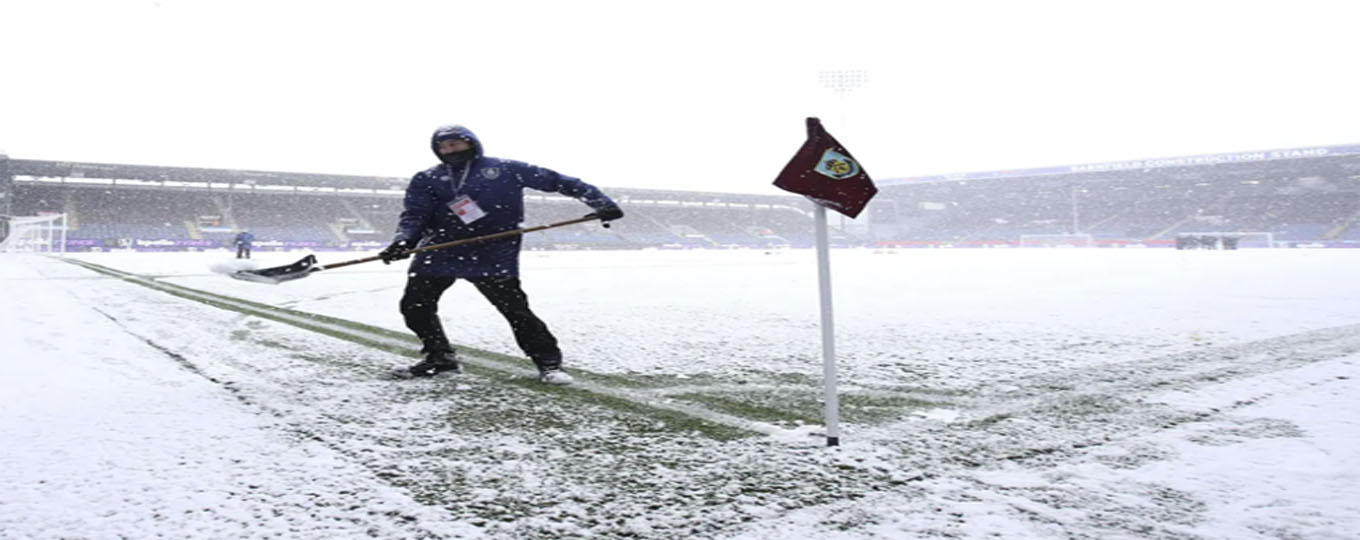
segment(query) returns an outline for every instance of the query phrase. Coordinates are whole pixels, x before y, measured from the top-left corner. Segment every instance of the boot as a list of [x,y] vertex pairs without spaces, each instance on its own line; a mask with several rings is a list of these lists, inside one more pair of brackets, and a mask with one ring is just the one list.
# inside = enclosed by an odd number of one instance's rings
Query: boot
[[462,369],[455,352],[436,352],[428,353],[423,361],[408,367],[398,370],[398,375],[407,378],[431,377],[444,372],[456,374],[462,373]]
[[574,378],[560,368],[551,368],[541,370],[539,376],[540,382],[552,385],[569,385],[574,382]]

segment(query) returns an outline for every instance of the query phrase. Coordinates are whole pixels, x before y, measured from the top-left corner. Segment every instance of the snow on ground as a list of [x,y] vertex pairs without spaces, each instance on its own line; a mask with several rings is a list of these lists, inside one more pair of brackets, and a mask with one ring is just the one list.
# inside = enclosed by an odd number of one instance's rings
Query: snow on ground
[[[1350,252],[1261,250],[1184,252],[1165,250],[937,250],[878,253],[867,250],[838,251],[833,263],[838,355],[847,380],[912,377],[940,384],[938,376],[963,365],[992,376],[1129,358],[1360,322],[1360,312],[1343,299],[1360,295],[1348,266],[1360,258]],[[536,310],[559,335],[569,362],[608,372],[735,374],[751,368],[819,374],[820,354],[815,264],[811,250],[789,251],[525,252],[524,285]],[[221,254],[175,253],[149,257],[97,253],[94,260],[115,258],[117,267],[136,273],[163,274],[173,283],[397,329],[404,328],[395,307],[401,292],[403,265],[357,265],[274,286],[225,279],[206,270]],[[454,285],[440,308],[452,336],[469,345],[518,355],[504,323],[469,285]],[[257,254],[256,263],[266,268],[294,262],[301,254]],[[343,253],[322,253],[322,264],[358,257]]]
[[[101,306],[86,303],[68,290],[100,286],[85,270],[52,259],[0,257],[0,297],[7,308],[0,337],[4,352],[0,367],[0,486],[0,538],[212,537],[237,538],[278,534],[294,538],[329,538],[363,536],[410,537],[424,532],[400,516],[409,513],[446,527],[444,534],[477,535],[476,529],[448,521],[320,443],[300,438],[179,362],[177,358],[129,334],[102,313]],[[171,330],[197,336],[213,331],[186,325]]]
[[[381,381],[379,373],[410,358],[160,292],[56,259],[21,255],[0,255],[0,302],[10,314],[0,326],[0,481],[0,537],[508,537],[533,535],[757,538],[1068,537],[1347,538],[1360,528],[1355,362],[1360,359],[1359,252],[1266,249],[1217,252],[1154,250],[846,250],[833,253],[840,380],[848,399],[898,407],[878,416],[851,416],[838,449],[768,437],[711,440],[671,429],[674,423],[475,372],[453,383],[419,386]],[[807,251],[525,252],[523,277],[533,305],[558,335],[572,369],[662,385],[674,393],[748,389],[741,400],[807,393],[772,405],[815,418],[820,357],[815,266]],[[358,265],[275,286],[231,280],[211,270],[233,264],[227,253],[82,254],[71,257],[194,289],[398,331],[402,266]],[[518,355],[505,323],[464,283],[451,289],[440,308],[452,338],[473,349]],[[303,254],[256,253],[259,266],[290,264]],[[320,253],[323,265],[363,254]]]

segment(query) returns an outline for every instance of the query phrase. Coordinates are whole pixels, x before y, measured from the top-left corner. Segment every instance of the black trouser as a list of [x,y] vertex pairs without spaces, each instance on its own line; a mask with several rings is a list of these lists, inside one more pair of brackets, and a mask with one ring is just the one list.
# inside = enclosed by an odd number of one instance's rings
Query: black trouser
[[[540,370],[558,368],[561,364],[561,353],[556,340],[547,327],[531,310],[518,277],[489,277],[485,278],[467,278],[509,323],[517,344]],[[424,353],[454,351],[444,332],[438,313],[438,303],[441,296],[457,279],[449,277],[410,276],[399,306],[407,327],[421,339]]]
[[238,245],[237,255],[236,256],[238,259],[243,258],[250,259],[250,246],[245,245],[241,244],[243,245]]

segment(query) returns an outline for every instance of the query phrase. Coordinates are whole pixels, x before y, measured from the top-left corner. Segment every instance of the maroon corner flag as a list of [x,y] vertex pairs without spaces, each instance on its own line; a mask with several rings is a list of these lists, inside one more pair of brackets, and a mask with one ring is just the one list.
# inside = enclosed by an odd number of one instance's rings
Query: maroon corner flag
[[860,164],[823,127],[818,118],[811,117],[806,119],[808,132],[807,140],[778,176],[774,185],[784,190],[803,195],[819,205],[834,210],[851,218],[856,218],[878,190]]

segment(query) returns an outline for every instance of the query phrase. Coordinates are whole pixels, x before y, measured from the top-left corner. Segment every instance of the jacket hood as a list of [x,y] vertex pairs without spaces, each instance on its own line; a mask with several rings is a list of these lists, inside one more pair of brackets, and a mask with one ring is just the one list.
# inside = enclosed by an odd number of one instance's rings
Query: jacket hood
[[469,129],[460,125],[445,125],[437,128],[432,135],[430,141],[431,150],[435,154],[437,158],[440,158],[437,148],[439,141],[451,139],[464,139],[471,143],[474,154],[474,159],[483,157],[483,149],[482,144],[475,134]]

